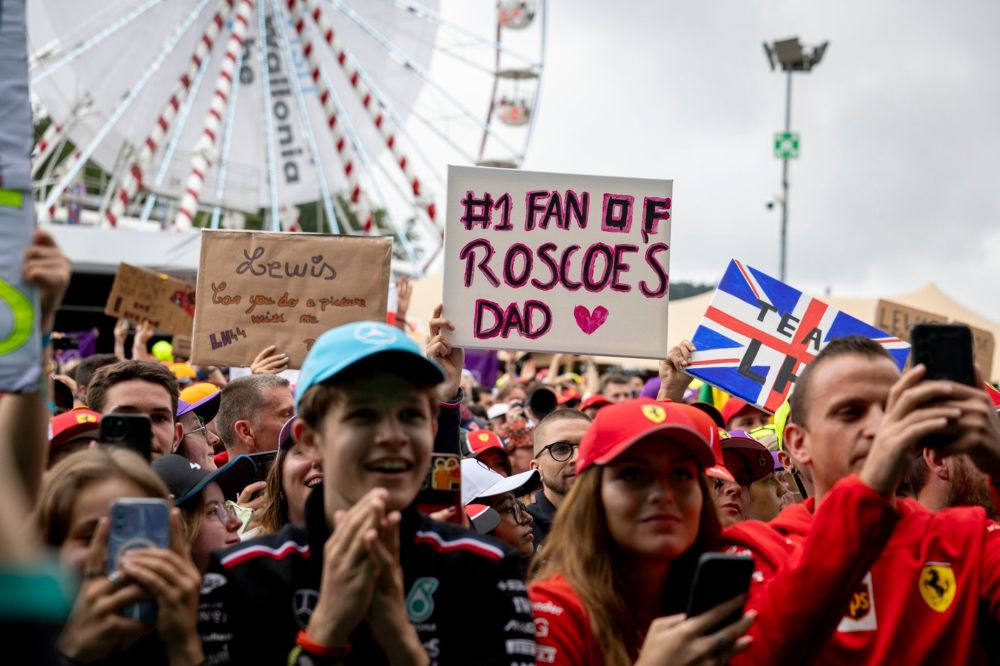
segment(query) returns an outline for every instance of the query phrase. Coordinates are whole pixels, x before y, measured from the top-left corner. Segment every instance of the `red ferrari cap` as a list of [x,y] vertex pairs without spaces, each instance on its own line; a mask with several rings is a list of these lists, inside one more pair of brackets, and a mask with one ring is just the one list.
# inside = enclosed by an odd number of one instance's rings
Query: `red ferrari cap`
[[660,434],[669,436],[671,440],[687,448],[702,469],[723,465],[717,428],[711,418],[701,410],[682,403],[658,402],[647,397],[607,405],[599,411],[581,441],[575,470],[579,474],[590,466],[607,464],[615,459],[631,446],[648,437]]
[[469,448],[473,456],[477,456],[489,449],[496,448],[506,453],[506,449],[498,435],[490,430],[481,429],[468,432],[467,437]]
[[101,414],[93,410],[85,408],[78,408],[56,416],[51,420],[49,437],[50,447],[54,449],[75,439],[86,438],[98,439],[99,433],[99,426]]

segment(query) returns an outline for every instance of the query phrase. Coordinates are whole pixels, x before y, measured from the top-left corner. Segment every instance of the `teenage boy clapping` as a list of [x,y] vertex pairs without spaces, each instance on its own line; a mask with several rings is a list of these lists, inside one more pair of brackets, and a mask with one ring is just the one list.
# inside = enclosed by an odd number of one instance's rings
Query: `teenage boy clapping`
[[[534,661],[533,622],[516,556],[497,542],[418,514],[413,504],[426,476],[437,426],[438,398],[434,388],[446,378],[439,364],[424,357],[415,343],[397,329],[380,323],[362,322],[336,328],[319,337],[304,362],[297,390],[298,419],[294,427],[297,442],[320,449],[325,481],[307,500],[305,522],[216,554],[205,578],[200,615],[202,639],[209,663],[414,664],[526,664]],[[436,319],[430,347],[451,371],[453,350],[439,331],[448,322]]]

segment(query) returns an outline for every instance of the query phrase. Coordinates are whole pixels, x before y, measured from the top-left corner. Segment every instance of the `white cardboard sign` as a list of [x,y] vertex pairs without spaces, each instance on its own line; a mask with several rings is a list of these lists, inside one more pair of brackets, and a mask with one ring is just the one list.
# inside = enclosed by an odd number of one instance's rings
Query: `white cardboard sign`
[[443,297],[446,315],[456,327],[451,342],[466,348],[510,349],[660,358],[666,353],[672,181],[533,172],[491,168],[449,166]]

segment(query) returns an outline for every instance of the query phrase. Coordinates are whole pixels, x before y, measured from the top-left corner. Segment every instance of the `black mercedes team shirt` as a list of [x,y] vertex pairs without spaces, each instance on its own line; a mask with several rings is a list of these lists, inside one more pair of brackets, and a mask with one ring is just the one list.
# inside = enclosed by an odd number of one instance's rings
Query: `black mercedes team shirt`
[[[517,554],[496,540],[474,534],[458,526],[432,520],[410,507],[404,511],[400,529],[400,559],[404,577],[405,603],[410,622],[416,630],[433,665],[493,665],[516,666],[534,664],[535,644],[531,607]],[[277,533],[256,538],[214,554],[203,582],[198,626],[208,664],[313,664],[305,653],[289,662],[298,631],[306,627],[318,600],[325,542],[331,533],[324,515],[322,488],[316,488],[307,502],[305,525],[289,525]],[[350,636],[352,651],[343,663],[373,665],[389,663],[364,622]]]

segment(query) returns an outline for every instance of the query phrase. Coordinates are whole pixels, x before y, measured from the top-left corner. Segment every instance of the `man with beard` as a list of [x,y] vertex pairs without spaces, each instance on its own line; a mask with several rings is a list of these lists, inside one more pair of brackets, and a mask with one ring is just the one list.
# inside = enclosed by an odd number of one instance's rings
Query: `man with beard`
[[530,463],[530,468],[539,470],[543,487],[534,495],[534,502],[525,507],[533,519],[536,548],[540,547],[551,526],[556,511],[568,492],[575,478],[575,466],[579,443],[591,422],[590,418],[580,411],[569,409],[557,409],[541,420],[535,429],[533,439],[533,458]]
[[965,454],[945,457],[935,448],[924,448],[915,461],[913,470],[909,477],[909,487],[904,486],[900,491],[911,491],[915,499],[932,512],[951,507],[962,506],[978,506],[983,508],[990,519],[997,520],[998,514],[991,490],[989,476],[980,471]]

